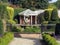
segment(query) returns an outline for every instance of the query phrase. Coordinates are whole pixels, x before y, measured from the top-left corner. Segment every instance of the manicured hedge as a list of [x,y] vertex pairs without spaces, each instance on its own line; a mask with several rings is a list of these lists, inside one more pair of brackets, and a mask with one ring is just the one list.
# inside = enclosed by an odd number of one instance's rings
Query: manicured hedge
[[9,42],[14,38],[13,33],[9,32],[7,33],[5,33],[3,37],[0,38],[0,45],[8,45]]
[[23,33],[41,33],[41,28],[39,27],[33,26],[32,28],[31,26],[21,27],[13,26],[12,28],[12,32],[16,32]]
[[29,33],[41,33],[41,31],[40,27],[32,26],[34,27],[26,27],[24,31],[24,32]]
[[49,12],[50,11],[45,11],[44,13],[44,17],[45,21],[49,21],[49,15],[50,17]]
[[49,9],[45,9],[44,16],[44,17],[46,21],[50,21],[51,15],[53,9],[51,8],[47,8]]
[[44,42],[48,45],[58,45],[58,43],[57,43],[55,38],[52,37],[48,34],[42,34]]

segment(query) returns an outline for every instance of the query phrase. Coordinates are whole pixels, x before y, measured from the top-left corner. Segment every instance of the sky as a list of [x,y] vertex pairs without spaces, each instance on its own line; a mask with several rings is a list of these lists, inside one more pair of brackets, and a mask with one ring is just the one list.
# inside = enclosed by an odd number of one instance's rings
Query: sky
[[53,0],[48,3],[51,3],[56,2],[58,0]]

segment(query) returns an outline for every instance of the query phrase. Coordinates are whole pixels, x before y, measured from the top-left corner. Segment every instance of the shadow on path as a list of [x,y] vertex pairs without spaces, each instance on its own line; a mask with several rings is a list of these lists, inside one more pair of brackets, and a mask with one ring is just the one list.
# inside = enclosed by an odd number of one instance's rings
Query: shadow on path
[[[42,37],[39,33],[40,37],[36,38],[26,37],[22,37],[19,33],[15,33],[14,36],[15,37],[14,40],[9,44],[12,45],[17,45],[15,44],[20,45],[43,45],[45,44],[41,42],[44,42],[42,41]],[[23,36],[25,36],[24,34]],[[29,36],[28,34],[27,36]],[[31,35],[30,34],[30,36],[31,36]],[[34,36],[34,35],[33,34],[33,36]]]

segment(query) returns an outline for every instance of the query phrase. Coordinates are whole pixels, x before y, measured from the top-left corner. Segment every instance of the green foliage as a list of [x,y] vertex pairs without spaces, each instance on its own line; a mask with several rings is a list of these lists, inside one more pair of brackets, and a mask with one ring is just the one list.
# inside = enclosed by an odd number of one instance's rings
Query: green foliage
[[2,19],[6,18],[7,13],[6,12],[6,6],[8,6],[2,3],[0,5],[0,19]]
[[9,43],[14,37],[13,33],[9,32],[7,33],[5,33],[3,37],[0,38],[0,45],[8,45]]
[[[49,7],[50,8],[46,9],[49,13],[49,17],[46,19],[50,19],[46,21],[48,21],[48,24],[52,24],[54,24],[59,23],[58,12],[56,8],[55,6],[55,8]],[[55,26],[54,25],[50,26],[49,25],[47,26],[47,30],[55,31]],[[46,17],[45,16],[45,18],[46,18]]]
[[41,33],[41,29],[38,27],[35,26],[31,27],[26,27],[24,31],[24,32],[29,33]]
[[4,21],[0,20],[0,34],[3,34],[4,32],[3,22]]
[[58,1],[54,3],[59,10],[60,8],[60,0],[56,0]]
[[11,24],[15,24],[15,21],[13,20],[14,16],[14,9],[11,7],[7,7],[7,19],[8,17],[7,22]]
[[13,26],[12,28],[12,32],[22,32],[23,31],[21,27]]
[[3,2],[8,2],[8,0],[0,0]]
[[18,5],[23,8],[32,8],[43,9],[47,8],[49,3],[48,0],[14,0],[10,3],[17,5]]
[[48,7],[50,8],[46,9],[45,10],[44,15],[45,21],[50,21],[51,15],[53,8]]
[[26,9],[22,8],[14,8],[14,19],[17,24],[18,22],[18,20],[16,20],[20,17],[19,16],[18,14]]
[[10,24],[16,24],[16,22],[12,20],[11,20],[6,21]]
[[26,33],[41,33],[41,29],[40,28],[35,26],[33,27],[25,27],[25,29],[24,29],[21,27],[13,26],[13,27],[12,31],[15,32]]
[[51,22],[54,23],[54,24],[59,23],[58,11],[56,8],[54,8],[51,15]]
[[14,11],[14,16],[18,15],[18,13],[19,13],[25,10],[26,9],[20,8],[15,8]]
[[45,21],[44,17],[44,13],[42,13],[38,15],[37,19],[39,22],[37,23],[41,24],[44,20]]
[[59,17],[58,16],[58,11],[55,7],[52,12],[51,19],[51,21],[58,21]]
[[13,20],[14,14],[14,9],[11,7],[7,7],[7,11],[9,19],[8,17],[8,19]]
[[47,11],[44,12],[44,17],[45,21],[49,21],[49,12]]
[[50,3],[48,7],[49,8],[53,9],[56,8],[58,8],[52,3]]
[[55,38],[52,37],[48,34],[42,34],[43,38],[43,39],[45,42],[46,43],[48,44],[46,45],[58,45],[58,43],[57,43]]

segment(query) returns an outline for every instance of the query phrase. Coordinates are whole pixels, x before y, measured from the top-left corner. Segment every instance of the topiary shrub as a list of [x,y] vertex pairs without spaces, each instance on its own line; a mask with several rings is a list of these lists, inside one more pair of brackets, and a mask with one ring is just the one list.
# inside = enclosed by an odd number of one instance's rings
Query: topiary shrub
[[48,24],[52,24],[52,26],[48,26],[47,29],[53,31],[55,31],[55,25],[53,25],[59,23],[58,11],[57,8],[54,8],[52,11],[51,15],[50,20],[48,23]]
[[42,34],[44,42],[48,45],[58,45],[58,43],[57,43],[55,38],[52,37],[48,34]]
[[58,11],[55,7],[52,11],[51,17],[51,21],[57,21],[59,19],[58,15]]
[[6,7],[7,13],[7,24],[9,24],[7,28],[9,32],[10,30],[11,32],[13,24],[15,24],[15,21],[13,20],[14,18],[14,8],[6,6],[8,7]]
[[14,9],[11,7],[7,7],[7,9],[8,19],[11,19],[12,20],[14,16]]
[[51,15],[53,8],[47,8],[49,9],[45,9],[44,16],[45,20],[48,21],[50,20],[51,16]]
[[57,23],[59,22],[58,12],[57,8],[55,8],[52,10],[51,19],[52,23],[54,20],[56,24]]
[[12,24],[16,24],[15,23],[14,19],[13,21],[14,17],[14,9],[11,7],[7,7],[6,10],[7,8],[7,13],[8,21],[7,19],[8,23]]
[[49,11],[45,11],[44,13],[44,17],[45,21],[49,21]]

